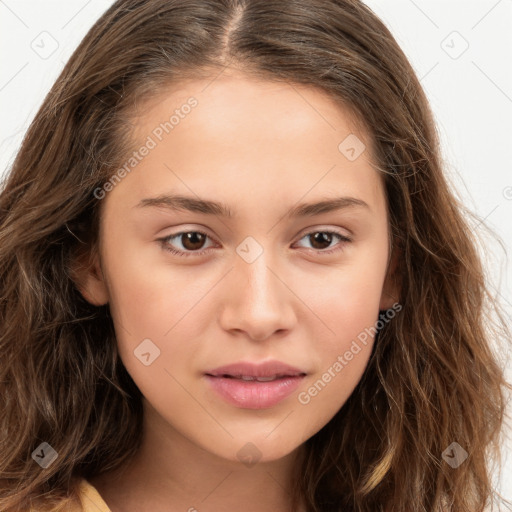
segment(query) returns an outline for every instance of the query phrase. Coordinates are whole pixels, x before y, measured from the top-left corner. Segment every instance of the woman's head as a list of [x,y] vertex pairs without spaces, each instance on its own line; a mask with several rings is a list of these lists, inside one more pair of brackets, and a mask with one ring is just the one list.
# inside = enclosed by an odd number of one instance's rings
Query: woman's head
[[[101,207],[100,242],[93,269],[82,271],[79,280],[83,294],[95,305],[110,304],[121,360],[149,403],[181,434],[222,457],[237,460],[238,451],[249,441],[259,449],[262,462],[287,455],[323,427],[347,400],[362,375],[371,351],[371,338],[362,343],[350,363],[341,361],[354,340],[378,321],[379,311],[389,309],[398,298],[390,285],[384,286],[390,253],[386,195],[381,174],[373,166],[362,144],[370,146],[367,136],[357,131],[347,116],[324,92],[285,83],[260,82],[226,73],[212,82],[194,81],[180,85],[146,108],[136,122],[137,147],[150,147],[136,167],[108,190]],[[288,364],[307,374],[296,391],[279,404],[254,403],[235,393],[236,404],[222,400],[212,391],[206,375],[217,368],[242,361],[258,363],[273,359]],[[190,96],[198,103],[161,140],[155,134],[171,112],[187,104]],[[319,392],[307,392],[336,362],[338,370]],[[341,140],[359,140],[358,156],[339,150]],[[134,355],[144,339],[143,353],[157,351],[150,365]],[[225,207],[202,205],[199,201],[217,202]],[[276,422],[294,412],[278,429]]]
[[[354,1],[125,1],[115,3],[86,35],[49,94],[27,134],[1,195],[2,349],[8,363],[2,370],[6,415],[3,428],[12,438],[3,446],[2,472],[24,481],[27,495],[49,482],[63,496],[70,477],[94,475],[122,465],[140,446],[143,414],[217,456],[240,463],[244,447],[253,446],[261,463],[287,456],[301,449],[294,490],[314,510],[433,510],[452,503],[454,512],[482,506],[490,490],[486,448],[496,441],[503,414],[503,375],[490,349],[482,315],[486,290],[481,265],[468,227],[444,177],[432,114],[415,74],[388,30],[365,5]],[[277,359],[306,373],[295,393],[272,407],[256,408],[226,402],[212,391],[206,374],[228,363]],[[46,441],[60,454],[52,465],[43,471],[26,455]],[[454,441],[465,447],[470,457],[455,469],[440,455]],[[338,210],[304,205],[342,198]],[[180,257],[167,249],[203,252]],[[394,312],[377,324],[382,309]],[[200,199],[224,204],[229,213]]]

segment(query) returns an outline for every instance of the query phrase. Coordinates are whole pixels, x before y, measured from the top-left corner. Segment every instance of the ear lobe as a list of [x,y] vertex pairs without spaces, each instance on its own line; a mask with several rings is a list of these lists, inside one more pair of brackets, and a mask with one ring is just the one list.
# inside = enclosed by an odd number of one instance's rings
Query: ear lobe
[[78,256],[73,260],[73,268],[71,269],[72,279],[78,289],[86,301],[93,305],[98,306],[105,305],[109,300],[109,296],[104,277],[100,264],[98,254],[96,250],[91,258],[89,253]]
[[399,277],[396,271],[402,252],[399,247],[394,245],[392,255],[388,267],[387,272],[383,286],[379,308],[381,310],[386,310],[392,308],[393,304],[399,301],[399,298],[401,294],[401,286]]

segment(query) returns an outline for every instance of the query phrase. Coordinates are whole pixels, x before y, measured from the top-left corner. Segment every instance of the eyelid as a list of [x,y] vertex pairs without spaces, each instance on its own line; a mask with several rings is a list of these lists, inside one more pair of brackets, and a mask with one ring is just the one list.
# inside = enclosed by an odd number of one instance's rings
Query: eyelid
[[[311,234],[317,232],[328,232],[335,233],[341,236],[352,239],[353,233],[347,229],[339,226],[325,225],[318,225],[316,226],[311,226],[306,228],[297,235],[297,239],[301,239],[306,235]],[[345,233],[339,230],[344,229]]]

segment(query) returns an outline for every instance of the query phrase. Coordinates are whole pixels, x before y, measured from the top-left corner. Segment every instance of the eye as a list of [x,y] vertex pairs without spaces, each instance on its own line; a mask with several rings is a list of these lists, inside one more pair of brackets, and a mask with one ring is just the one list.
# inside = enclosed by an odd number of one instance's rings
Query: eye
[[[312,231],[304,235],[300,240],[305,239],[309,239],[312,246],[310,249],[322,254],[328,254],[342,250],[345,244],[352,242],[351,238],[339,232],[326,230],[324,231],[319,230],[317,231]],[[336,238],[343,242],[336,245],[331,249],[325,250],[325,247],[330,245]]]
[[[185,257],[193,255],[201,255],[207,252],[206,250],[200,250],[204,244],[205,239],[211,237],[202,231],[193,230],[195,231],[183,231],[161,239],[159,239],[164,250],[176,255]],[[182,249],[175,249],[169,242],[176,239],[182,244]]]
[[[175,255],[184,257],[193,256],[200,256],[208,252],[204,247],[205,240],[210,238],[208,234],[197,230],[184,231],[159,239],[163,249]],[[336,231],[328,231],[330,230],[320,231],[318,230],[309,232],[302,236],[300,240],[307,238],[311,240],[313,245],[310,249],[322,254],[329,254],[343,249],[345,243],[353,242],[351,238]],[[326,249],[336,238],[344,242],[336,244],[333,249]],[[183,248],[175,249],[171,242],[177,239]]]

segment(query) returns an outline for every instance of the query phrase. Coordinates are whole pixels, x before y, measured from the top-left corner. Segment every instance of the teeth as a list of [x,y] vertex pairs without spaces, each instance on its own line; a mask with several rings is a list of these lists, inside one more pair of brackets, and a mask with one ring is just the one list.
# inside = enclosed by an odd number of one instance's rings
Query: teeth
[[264,377],[258,377],[243,375],[238,375],[222,374],[224,375],[219,375],[219,377],[235,379],[246,381],[251,381],[268,382],[283,378],[289,377],[302,376],[306,374],[294,375],[276,375]]
[[233,378],[237,378],[246,381],[252,381],[267,382],[275,380],[280,377],[276,376],[262,377],[258,377],[239,375],[241,376],[236,376]]

